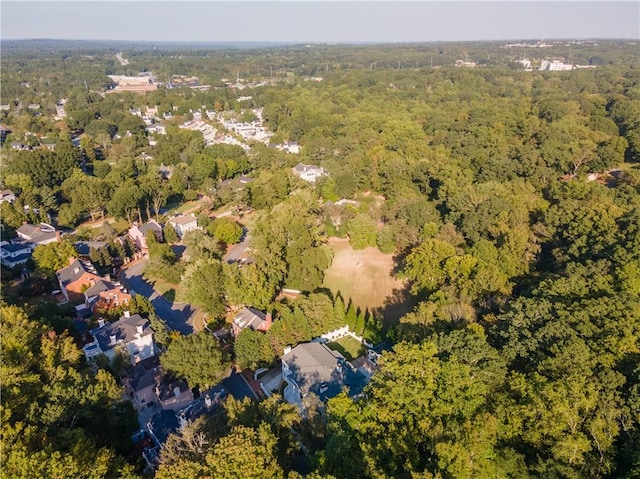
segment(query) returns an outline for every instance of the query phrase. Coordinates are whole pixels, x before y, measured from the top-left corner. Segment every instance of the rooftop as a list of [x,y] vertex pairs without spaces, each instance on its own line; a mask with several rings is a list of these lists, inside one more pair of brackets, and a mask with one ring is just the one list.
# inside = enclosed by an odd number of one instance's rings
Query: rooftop
[[[122,317],[117,321],[112,323],[104,323],[106,324],[91,331],[93,335],[99,344],[102,351],[106,351],[112,348],[117,344],[126,344],[136,339],[153,334],[153,331],[148,320],[143,318],[138,314],[134,314],[127,318],[126,316]],[[138,326],[142,326],[142,333],[138,333]],[[111,340],[111,336],[115,336],[115,345]]]
[[181,225],[185,225],[193,222],[198,220],[195,216],[187,215],[181,215],[172,218],[168,221],[171,223]]
[[160,367],[159,358],[158,356],[154,356],[138,363],[132,368],[129,374],[129,384],[133,391],[140,391],[151,386],[153,386],[157,383],[158,379],[162,373]]
[[143,234],[145,234],[149,231],[157,231],[161,233],[162,229],[161,225],[153,220],[150,220],[150,221],[140,226],[139,225],[137,226],[139,231]]
[[345,386],[351,396],[359,394],[367,383],[367,378],[351,369],[351,367],[339,353],[332,351],[320,342],[301,343],[281,358],[291,372],[288,377],[295,381],[303,395],[313,391],[322,401],[338,395]]
[[95,284],[85,291],[84,295],[88,298],[95,296],[102,292],[118,289],[118,291],[121,287],[119,283],[115,283],[102,279],[95,281]]
[[16,230],[19,236],[25,239],[27,239],[37,244],[49,241],[57,236],[56,230],[53,226],[43,223],[36,225],[25,223]]
[[74,243],[74,246],[79,255],[90,255],[90,248],[99,249],[107,245],[109,243],[102,241],[79,241]]
[[73,282],[80,278],[83,274],[88,273],[92,274],[99,278],[92,265],[86,263],[77,259],[74,259],[69,266],[61,269],[56,272],[56,274],[60,281],[63,286]]
[[233,322],[239,329],[243,329],[250,328],[255,330],[259,328],[266,320],[266,313],[249,307],[243,307],[240,311],[234,318]]

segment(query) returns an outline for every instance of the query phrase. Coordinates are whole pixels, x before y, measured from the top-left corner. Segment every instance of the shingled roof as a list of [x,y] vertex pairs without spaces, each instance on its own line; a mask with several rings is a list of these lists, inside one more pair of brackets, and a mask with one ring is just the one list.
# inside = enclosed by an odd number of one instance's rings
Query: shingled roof
[[[140,337],[151,335],[153,331],[148,320],[143,318],[139,314],[135,314],[128,317],[122,317],[117,321],[113,323],[107,323],[102,327],[93,330],[92,333],[103,352],[111,349],[118,344],[126,344]],[[138,326],[142,326],[142,333],[138,333]],[[111,340],[111,336],[115,336],[115,345]]]

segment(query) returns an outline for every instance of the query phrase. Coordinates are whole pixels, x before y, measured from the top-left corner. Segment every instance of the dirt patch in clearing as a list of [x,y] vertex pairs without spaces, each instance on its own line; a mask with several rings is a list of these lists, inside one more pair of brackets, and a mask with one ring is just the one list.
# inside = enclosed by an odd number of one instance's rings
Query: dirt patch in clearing
[[395,264],[393,255],[382,254],[377,248],[370,247],[363,250],[354,250],[346,239],[331,238],[328,243],[334,253],[333,263],[325,273],[324,286],[330,289],[334,295],[340,293],[347,304],[350,298],[357,307],[378,313],[385,320],[386,326],[395,323],[401,316],[412,310],[415,304],[407,292],[406,283],[394,277],[393,272]]

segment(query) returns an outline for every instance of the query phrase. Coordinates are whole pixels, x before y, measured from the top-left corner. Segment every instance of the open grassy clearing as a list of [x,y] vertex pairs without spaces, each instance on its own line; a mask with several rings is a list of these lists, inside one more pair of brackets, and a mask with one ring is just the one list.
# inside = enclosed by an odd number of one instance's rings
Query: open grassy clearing
[[346,239],[331,238],[329,244],[334,254],[333,264],[325,272],[324,286],[331,290],[334,295],[340,293],[347,304],[350,298],[356,306],[376,313],[384,318],[385,323],[397,321],[400,317],[413,309],[414,305],[407,294],[405,283],[393,276],[394,260],[392,255],[383,254],[376,248],[369,247],[363,250],[354,250]]
[[353,338],[349,336],[345,336],[335,341],[327,343],[327,347],[342,354],[348,361],[355,359],[361,356],[365,353],[365,348],[360,342]]

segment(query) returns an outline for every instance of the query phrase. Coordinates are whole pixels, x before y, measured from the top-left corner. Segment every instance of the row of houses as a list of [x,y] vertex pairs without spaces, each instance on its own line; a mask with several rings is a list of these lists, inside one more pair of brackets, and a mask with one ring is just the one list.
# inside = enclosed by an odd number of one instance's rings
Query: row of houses
[[25,263],[32,257],[33,250],[38,246],[60,241],[61,237],[61,233],[49,224],[43,223],[36,225],[25,223],[16,230],[17,238],[10,241],[2,241],[0,244],[0,262],[4,267],[12,268]]
[[[16,230],[17,238],[7,241],[0,242],[0,263],[7,268],[13,268],[27,262],[32,256],[33,250],[38,246],[61,241],[61,232],[50,224],[42,223],[35,225],[26,223]],[[147,252],[146,235],[149,231],[153,231],[159,241],[163,238],[162,232],[163,228],[158,222],[151,220],[141,225],[135,221],[128,231],[128,235],[132,240],[137,250],[143,254]],[[196,217],[192,215],[179,215],[169,219],[168,224],[174,228],[180,239],[188,232],[199,228]],[[11,202],[15,201],[15,195],[9,190],[2,190],[0,197],[0,203],[4,201]],[[77,242],[76,247],[80,255],[89,255],[88,251],[79,250],[85,242]],[[103,246],[107,243],[99,245]]]

